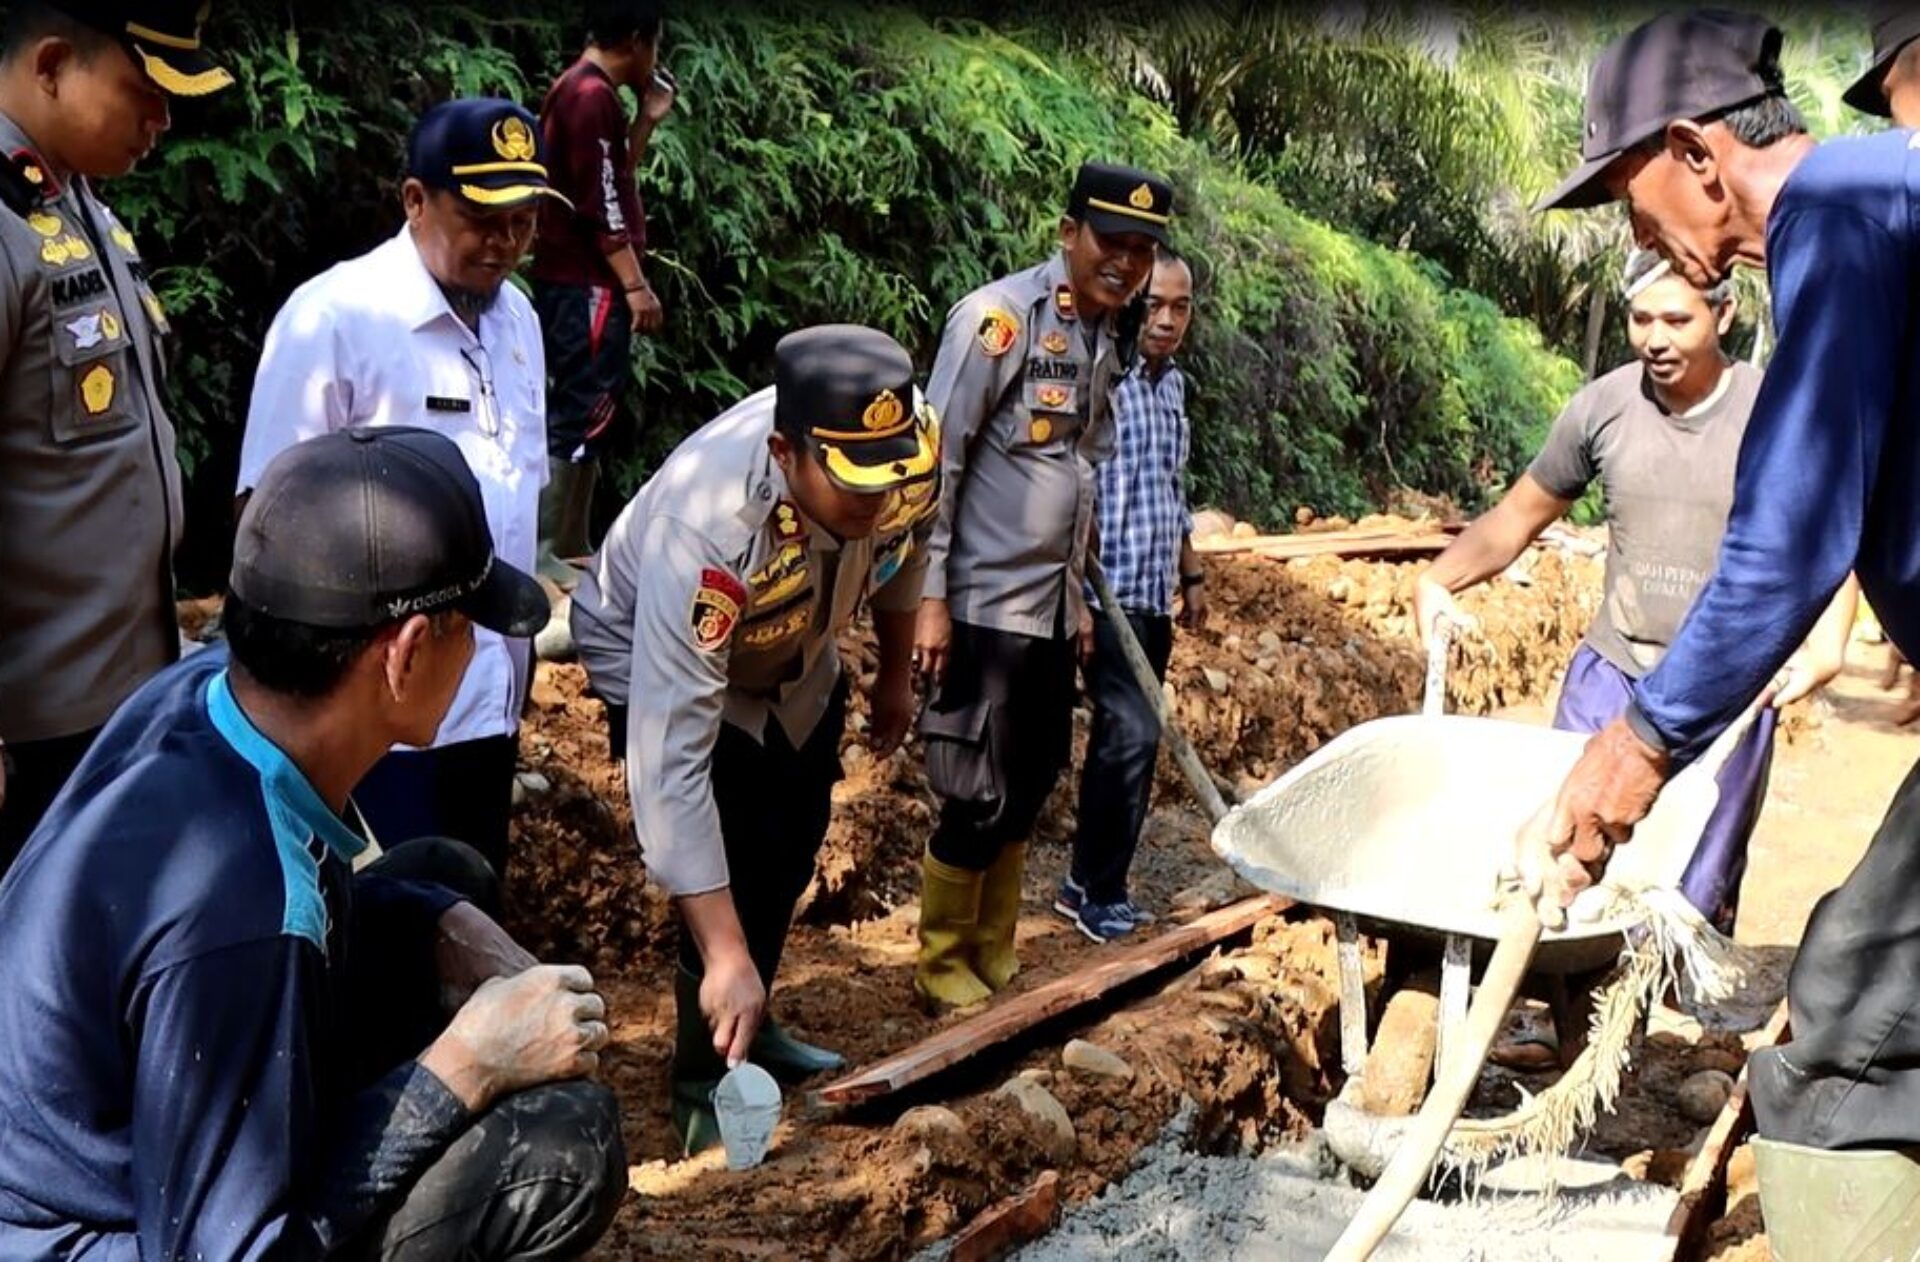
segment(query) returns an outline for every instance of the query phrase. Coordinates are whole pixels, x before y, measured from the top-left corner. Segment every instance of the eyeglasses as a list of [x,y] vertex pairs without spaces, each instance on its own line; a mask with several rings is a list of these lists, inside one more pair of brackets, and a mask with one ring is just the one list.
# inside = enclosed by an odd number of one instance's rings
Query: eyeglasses
[[479,422],[482,434],[490,438],[497,437],[501,430],[499,410],[495,391],[490,355],[482,344],[475,349],[461,348],[461,356],[477,380],[480,394]]

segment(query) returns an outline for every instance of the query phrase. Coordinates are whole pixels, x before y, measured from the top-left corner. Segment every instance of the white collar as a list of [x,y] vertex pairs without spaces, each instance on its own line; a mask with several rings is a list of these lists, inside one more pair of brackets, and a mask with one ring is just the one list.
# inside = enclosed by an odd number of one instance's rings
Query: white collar
[[[415,332],[443,318],[465,334],[479,341],[478,333],[468,328],[453,310],[441,287],[427,268],[409,224],[403,223],[398,233],[388,244],[395,254],[396,306]],[[486,318],[483,312],[482,326]]]

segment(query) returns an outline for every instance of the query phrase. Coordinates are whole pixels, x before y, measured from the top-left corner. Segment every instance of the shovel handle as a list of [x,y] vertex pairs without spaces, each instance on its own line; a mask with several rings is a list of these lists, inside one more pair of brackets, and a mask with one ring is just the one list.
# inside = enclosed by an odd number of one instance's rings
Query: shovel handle
[[1502,931],[1454,1047],[1442,1063],[1433,1088],[1389,1164],[1326,1258],[1326,1262],[1365,1262],[1385,1238],[1426,1181],[1450,1131],[1462,1113],[1511,1004],[1518,993],[1543,928],[1528,899],[1513,894],[1502,907]]
[[1446,697],[1446,680],[1451,642],[1455,631],[1452,619],[1443,616],[1436,619],[1429,637],[1427,662],[1421,714],[1429,716],[1445,713]]
[[1110,587],[1097,558],[1089,555],[1086,560],[1087,575],[1138,685],[1150,702],[1175,762],[1188,781],[1211,823],[1218,824],[1228,813],[1228,805],[1220,790],[1172,715],[1161,684]]

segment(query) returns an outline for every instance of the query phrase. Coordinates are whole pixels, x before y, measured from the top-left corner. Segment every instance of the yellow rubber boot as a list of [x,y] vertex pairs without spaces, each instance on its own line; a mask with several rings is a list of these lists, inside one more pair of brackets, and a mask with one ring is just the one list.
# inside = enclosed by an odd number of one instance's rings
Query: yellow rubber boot
[[915,988],[925,1001],[939,1007],[966,1007],[989,999],[992,992],[974,971],[968,959],[980,906],[983,874],[945,864],[928,853],[923,857],[923,880],[919,932],[920,948],[914,980]]
[[988,987],[997,992],[1006,986],[1019,971],[1015,940],[1022,899],[1022,889],[1027,843],[1006,846],[983,875],[978,917],[973,942],[972,962],[974,971]]

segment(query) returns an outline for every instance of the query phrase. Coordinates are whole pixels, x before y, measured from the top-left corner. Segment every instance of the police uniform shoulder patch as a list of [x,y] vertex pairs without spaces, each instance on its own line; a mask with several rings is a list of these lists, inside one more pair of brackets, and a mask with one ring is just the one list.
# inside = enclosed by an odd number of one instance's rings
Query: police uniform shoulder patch
[[987,310],[982,319],[977,332],[978,340],[984,354],[990,358],[997,358],[1004,355],[1014,347],[1019,335],[1021,326],[1013,315],[1002,308],[995,307]]
[[696,647],[704,651],[714,651],[726,644],[738,620],[746,595],[746,588],[733,574],[718,568],[708,567],[703,569],[690,609],[690,627]]
[[95,365],[78,380],[82,406],[88,416],[99,416],[105,414],[112,405],[116,393],[117,383],[114,373],[105,363]]
[[64,222],[56,215],[41,211],[36,211],[27,216],[27,224],[36,234],[44,238],[55,238],[61,236],[66,230]]

